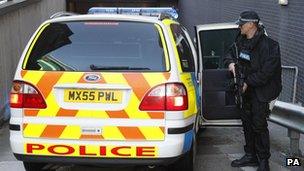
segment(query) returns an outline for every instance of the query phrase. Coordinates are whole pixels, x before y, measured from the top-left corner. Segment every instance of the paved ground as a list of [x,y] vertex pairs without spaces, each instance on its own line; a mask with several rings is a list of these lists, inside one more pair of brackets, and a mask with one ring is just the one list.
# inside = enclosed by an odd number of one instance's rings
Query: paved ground
[[[196,171],[242,171],[240,170],[249,171],[256,171],[255,167],[234,168],[230,167],[231,161],[243,155],[242,143],[243,145],[243,134],[241,128],[207,128],[209,129],[202,130],[199,135],[199,145],[197,151],[197,160],[195,168]],[[270,166],[272,171],[283,171],[287,170],[304,171],[303,160],[302,161],[302,167],[285,167],[285,160],[288,153],[289,144],[289,140],[287,136],[287,129],[277,125],[269,123],[271,143],[271,153]],[[15,160],[11,152],[9,145],[9,135],[7,125],[0,133],[0,171],[8,170],[15,171],[23,171],[24,169],[21,162]],[[98,171],[122,171],[145,170],[145,168],[128,167],[126,168],[117,167],[113,168],[92,168],[76,166],[63,166],[56,170],[59,171]],[[304,138],[301,137],[300,148],[304,153]],[[155,168],[150,171],[163,170],[163,168]]]

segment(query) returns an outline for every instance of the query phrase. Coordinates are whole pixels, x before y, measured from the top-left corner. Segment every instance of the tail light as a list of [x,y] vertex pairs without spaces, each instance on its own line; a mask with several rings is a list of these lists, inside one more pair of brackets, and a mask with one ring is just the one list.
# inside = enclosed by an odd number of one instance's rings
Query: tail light
[[21,81],[13,81],[13,84],[11,89],[10,98],[10,107],[15,108],[46,108],[46,104],[44,99],[40,92],[33,86],[31,84]]
[[180,83],[165,83],[167,84],[162,84],[155,87],[150,90],[145,96],[141,102],[140,106],[139,107],[140,110],[158,110],[177,111],[184,110],[188,109],[188,98],[186,89],[184,85]]

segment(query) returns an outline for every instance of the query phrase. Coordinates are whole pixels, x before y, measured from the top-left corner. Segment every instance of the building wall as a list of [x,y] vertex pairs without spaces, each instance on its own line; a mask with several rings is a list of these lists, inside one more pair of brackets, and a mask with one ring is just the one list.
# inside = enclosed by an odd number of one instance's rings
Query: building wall
[[82,0],[67,0],[67,10],[73,12],[84,14],[87,13],[88,9],[92,7],[157,7],[164,6],[168,7],[177,6],[177,0],[96,0],[92,1]]
[[[258,13],[270,36],[272,38],[280,43],[282,62],[283,65],[296,66],[299,68],[299,73],[296,96],[296,101],[304,104],[304,14],[304,0],[290,0],[288,6],[282,6],[278,4],[278,0],[211,0],[198,0],[184,1],[182,0],[178,2],[178,7],[180,11],[181,22],[190,30],[193,36],[193,26],[201,24],[224,22],[234,22],[238,17],[240,12],[246,10],[254,10]],[[293,80],[289,79],[287,85],[291,86]]]
[[[9,11],[4,14],[0,15],[0,79],[1,77],[0,86],[0,121],[3,116],[3,112],[8,113],[7,108],[10,87],[15,71],[18,62],[22,52],[26,44],[37,27],[52,14],[59,11],[64,11],[66,6],[65,4],[65,0],[41,0],[27,5],[25,4],[20,7]],[[0,7],[0,12],[5,9]]]

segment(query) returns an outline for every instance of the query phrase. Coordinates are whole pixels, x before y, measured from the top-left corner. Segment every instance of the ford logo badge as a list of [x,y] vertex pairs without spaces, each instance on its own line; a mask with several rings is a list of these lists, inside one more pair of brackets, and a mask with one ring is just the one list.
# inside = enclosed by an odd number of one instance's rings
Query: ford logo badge
[[89,82],[98,82],[101,78],[101,76],[96,74],[89,74],[85,75],[84,79]]

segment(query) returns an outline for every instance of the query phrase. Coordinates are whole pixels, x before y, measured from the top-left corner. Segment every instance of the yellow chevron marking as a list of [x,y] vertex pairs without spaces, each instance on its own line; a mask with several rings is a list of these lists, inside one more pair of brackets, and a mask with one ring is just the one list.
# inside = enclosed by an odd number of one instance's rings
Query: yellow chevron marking
[[151,88],[159,84],[167,82],[166,81],[166,79],[162,73],[161,74],[159,73],[144,73],[143,75],[146,80],[149,84]]
[[[58,85],[68,83],[73,83],[77,84],[77,83],[81,78],[83,76],[83,72],[65,72],[63,75],[56,84]],[[77,115],[76,113],[75,117],[90,117],[91,110],[89,113],[87,110],[78,110]],[[59,111],[59,108],[58,109]]]
[[79,126],[70,125],[66,126],[64,130],[60,136],[59,138],[62,139],[79,139],[81,135],[81,130],[80,126]]
[[114,73],[104,73],[106,74],[102,74],[103,78],[104,78],[106,83],[111,84],[119,84],[128,85],[127,81],[125,79],[122,74]]
[[102,130],[102,136],[105,138],[103,139],[119,140],[125,140],[125,138],[117,127],[113,126],[105,126],[107,127],[103,127]]
[[140,102],[134,92],[132,92],[131,95],[129,103],[126,109],[125,110],[127,114],[128,112],[129,117],[133,119],[150,119],[150,117],[147,112],[141,111],[139,110],[139,106]]
[[24,80],[29,82],[33,84],[33,85],[37,85],[37,84],[40,80],[44,74],[46,72],[44,71],[28,71],[23,78]]
[[60,78],[56,84],[56,85],[60,84],[71,83],[77,83],[79,81],[83,74],[82,72],[64,72],[64,73]]
[[44,117],[55,117],[58,111],[59,111],[59,107],[57,103],[55,97],[53,89],[46,99],[47,108],[45,109],[43,109],[39,111],[37,116],[39,117],[43,116]]
[[33,137],[37,138],[40,137],[40,136],[43,132],[45,128],[48,125],[46,124],[27,124],[26,128],[25,129],[24,131],[23,129],[23,135],[26,137]]
[[88,117],[93,118],[109,118],[108,114],[104,111],[88,110],[79,110],[76,116],[77,117],[81,118],[80,117],[84,118]]
[[[45,109],[40,110],[37,116],[45,116],[54,117],[56,116],[58,111],[59,111],[60,107],[57,102],[56,99],[54,91],[54,88],[50,93],[48,97],[46,98],[46,102],[48,107]],[[55,85],[67,83],[75,83],[81,78],[82,74],[83,73],[77,72],[65,72],[60,78]]]
[[146,140],[163,140],[164,138],[164,134],[160,128],[158,127],[153,127],[143,126],[138,128],[140,129],[140,130],[144,136],[145,136]]
[[[138,107],[140,102],[133,91],[131,91],[131,95],[130,99],[128,103],[128,105],[125,109],[126,113],[128,114],[129,118],[136,119],[148,119],[150,118],[147,112],[143,112],[139,111]],[[107,83],[112,84],[119,84],[128,85],[128,83],[125,79],[122,74],[104,74],[102,75]]]

